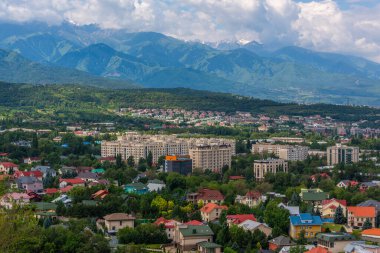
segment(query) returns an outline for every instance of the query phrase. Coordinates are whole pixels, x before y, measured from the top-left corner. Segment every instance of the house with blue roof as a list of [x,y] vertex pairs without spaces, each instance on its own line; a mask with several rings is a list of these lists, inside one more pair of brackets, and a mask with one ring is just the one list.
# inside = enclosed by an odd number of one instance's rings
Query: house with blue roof
[[323,222],[320,216],[315,216],[309,213],[300,213],[299,215],[291,216],[290,217],[290,229],[289,234],[291,238],[295,239],[299,239],[302,230],[305,232],[305,238],[313,238],[317,235],[316,234],[321,232],[322,228]]

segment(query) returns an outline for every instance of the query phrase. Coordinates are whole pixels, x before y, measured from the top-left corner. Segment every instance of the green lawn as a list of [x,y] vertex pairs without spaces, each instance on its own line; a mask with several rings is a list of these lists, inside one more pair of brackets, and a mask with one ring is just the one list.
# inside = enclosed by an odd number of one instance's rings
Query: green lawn
[[335,231],[336,232],[340,232],[340,230],[343,225],[336,224],[330,223],[325,223],[324,225],[323,223],[323,228],[324,230],[328,228],[329,228],[331,232]]

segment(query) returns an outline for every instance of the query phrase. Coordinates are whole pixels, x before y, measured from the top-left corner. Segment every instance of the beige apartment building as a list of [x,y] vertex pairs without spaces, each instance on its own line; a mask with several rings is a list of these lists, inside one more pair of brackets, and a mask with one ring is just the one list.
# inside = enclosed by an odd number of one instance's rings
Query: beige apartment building
[[271,139],[274,141],[278,142],[291,143],[304,143],[305,141],[305,139],[304,138],[294,137],[272,137]]
[[279,172],[288,172],[288,162],[282,159],[267,159],[265,160],[255,160],[253,166],[255,178],[258,181],[262,181],[267,173],[271,173],[275,174]]
[[341,163],[346,164],[353,163],[357,163],[359,160],[359,148],[357,147],[345,146],[346,145],[337,144],[336,146],[328,147],[327,150],[327,165],[330,166],[336,165]]
[[298,146],[286,145],[277,144],[263,143],[252,144],[252,153],[261,154],[265,153],[272,154],[282,159],[292,161],[302,161],[306,159],[307,159],[309,148],[305,146],[301,146],[297,145]]
[[118,140],[114,141],[103,141],[101,145],[101,157],[114,157],[120,154],[125,161],[128,157],[133,156],[136,164],[140,158],[146,158],[151,151],[153,158],[153,162],[157,162],[160,156],[173,155],[189,155],[189,150],[199,145],[227,145],[231,146],[232,154],[234,156],[236,147],[235,140],[231,139],[215,138],[179,138],[175,135],[144,135],[134,132],[130,132],[118,137]]
[[197,145],[189,149],[190,158],[192,159],[192,164],[193,170],[200,167],[203,171],[209,169],[215,172],[220,173],[223,166],[227,166],[231,167],[231,163],[233,152],[233,147],[228,144],[213,145],[201,144],[202,145]]

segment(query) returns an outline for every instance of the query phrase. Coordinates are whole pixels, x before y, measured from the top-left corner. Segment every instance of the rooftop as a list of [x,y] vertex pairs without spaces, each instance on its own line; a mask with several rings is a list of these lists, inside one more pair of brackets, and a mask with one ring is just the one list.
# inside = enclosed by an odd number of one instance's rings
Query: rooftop
[[196,226],[192,225],[188,225],[188,226],[180,228],[179,229],[180,233],[185,237],[198,236],[213,236],[214,234],[210,227],[207,225],[200,225]]

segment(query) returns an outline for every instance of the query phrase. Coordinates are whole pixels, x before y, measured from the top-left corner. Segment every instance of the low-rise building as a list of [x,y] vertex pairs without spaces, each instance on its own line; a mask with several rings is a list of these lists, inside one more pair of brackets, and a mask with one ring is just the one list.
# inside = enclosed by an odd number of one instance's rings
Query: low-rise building
[[258,222],[253,220],[245,220],[245,221],[237,225],[247,231],[249,231],[253,233],[254,231],[258,230],[262,232],[268,237],[270,236],[272,232],[272,228],[270,228],[267,224]]
[[79,178],[60,178],[59,181],[59,186],[60,188],[64,188],[70,185],[73,186],[79,186],[84,187],[85,185],[85,181]]
[[308,213],[302,213],[297,216],[290,216],[290,228],[289,235],[294,239],[299,239],[301,231],[305,231],[305,238],[313,238],[319,233],[322,231],[322,224],[323,226],[322,220],[320,216],[314,216]]
[[148,187],[144,184],[140,182],[136,182],[138,183],[132,183],[125,185],[125,192],[128,193],[132,193],[141,195],[147,193],[149,191]]
[[198,226],[190,225],[180,225],[176,227],[175,245],[179,252],[192,251],[196,251],[198,248],[198,244],[203,242],[207,242],[212,243],[213,241],[213,237],[214,233],[208,225],[196,225]]
[[248,191],[244,196],[238,195],[236,196],[235,201],[237,203],[245,205],[251,208],[252,208],[258,205],[262,202],[262,195],[260,192],[256,191]]
[[346,233],[321,233],[316,236],[318,245],[320,247],[322,247],[333,253],[336,253],[343,252],[346,245],[354,241],[355,241],[355,237],[353,235]]
[[221,253],[222,251],[222,246],[218,244],[212,242],[208,242],[204,241],[197,244],[198,246],[198,251],[196,252],[203,253]]
[[365,241],[356,241],[346,245],[343,252],[348,253],[379,253],[380,251],[380,246],[366,243]]
[[334,218],[335,216],[336,209],[340,206],[342,208],[343,214],[346,218],[347,204],[346,200],[341,200],[333,198],[334,199],[324,200],[322,202],[322,211],[321,211],[323,219],[324,218]]
[[12,174],[17,171],[18,171],[19,166],[11,162],[0,162],[0,173],[8,174]]
[[21,176],[16,179],[16,182],[18,189],[23,190],[27,192],[43,192],[43,185],[42,181],[37,178],[29,176]]
[[169,240],[174,240],[175,232],[175,230],[176,226],[180,224],[178,221],[174,220],[170,220],[163,218],[165,217],[160,217],[153,223],[158,226],[163,226],[165,229],[165,231]]
[[298,215],[300,214],[300,210],[299,206],[293,206],[285,205],[284,203],[280,203],[279,202],[278,207],[288,210],[290,215]]
[[178,155],[176,156],[166,156],[164,166],[164,171],[169,173],[170,172],[175,172],[183,175],[187,175],[192,173],[192,168],[193,168],[192,164],[192,160],[189,155]]
[[134,228],[134,225],[135,217],[131,215],[124,213],[115,213],[104,216],[105,227],[107,232],[113,234],[111,233],[116,233],[121,229],[127,227]]
[[347,222],[348,226],[362,228],[364,224],[367,220],[371,223],[372,227],[376,227],[376,211],[375,207],[370,207],[354,206],[351,206],[347,207]]
[[0,200],[0,206],[4,207],[6,209],[11,209],[15,206],[24,206],[29,204],[30,202],[30,198],[31,198],[28,194],[24,193],[8,193],[4,195],[3,195]]
[[296,243],[292,241],[289,237],[281,235],[282,236],[279,236],[270,240],[269,243],[269,249],[273,251],[276,251],[280,249],[285,246],[292,246],[296,245]]
[[187,201],[192,203],[195,204],[204,204],[211,203],[222,204],[220,203],[224,201],[224,195],[218,190],[208,189],[204,188],[195,193],[191,193],[187,195]]
[[149,192],[154,192],[152,191],[158,192],[162,190],[166,187],[165,183],[163,181],[156,179],[152,179],[154,180],[148,180],[147,187]]
[[321,189],[317,188],[315,189],[301,189],[300,197],[303,202],[313,205],[314,209],[317,209],[321,210],[322,208],[322,201],[328,199],[329,195],[329,194],[322,191]]
[[247,220],[257,221],[254,215],[252,214],[237,214],[235,215],[228,215],[226,216],[227,220],[227,224],[230,226],[233,225],[237,225]]
[[208,203],[200,209],[202,220],[208,222],[218,219],[219,219],[223,210],[228,210],[228,207],[223,205],[219,205],[214,203]]
[[361,236],[363,240],[368,241],[375,243],[380,243],[380,228],[370,228],[372,229],[367,229],[362,231]]

